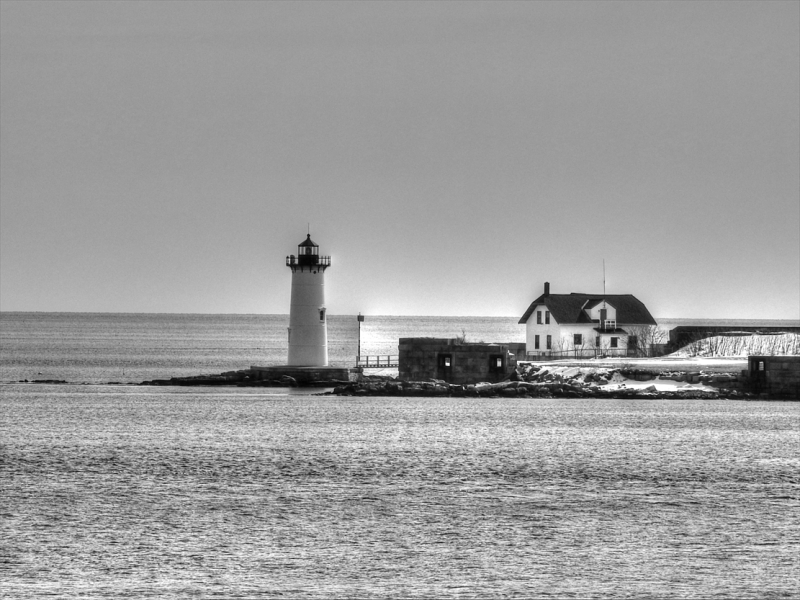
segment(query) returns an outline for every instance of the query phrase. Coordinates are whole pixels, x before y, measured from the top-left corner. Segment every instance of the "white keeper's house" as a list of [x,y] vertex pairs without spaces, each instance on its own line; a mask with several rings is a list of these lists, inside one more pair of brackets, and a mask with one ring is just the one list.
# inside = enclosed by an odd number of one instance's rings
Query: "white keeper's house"
[[518,322],[526,325],[526,352],[529,357],[568,355],[583,357],[604,356],[634,356],[641,353],[643,344],[652,337],[652,330],[658,325],[643,303],[631,294],[586,294],[582,293],[550,294],[549,283],[544,283],[544,294],[534,300]]

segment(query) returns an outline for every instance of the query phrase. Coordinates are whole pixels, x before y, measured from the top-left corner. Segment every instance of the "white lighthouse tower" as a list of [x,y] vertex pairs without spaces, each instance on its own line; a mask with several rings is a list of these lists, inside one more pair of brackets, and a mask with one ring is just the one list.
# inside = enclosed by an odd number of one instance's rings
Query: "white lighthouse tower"
[[331,264],[330,256],[319,256],[319,246],[312,241],[309,235],[298,247],[298,256],[291,255],[286,257],[286,265],[292,269],[292,279],[289,336],[288,365],[302,367],[328,367],[327,336],[327,322],[324,287],[324,272]]

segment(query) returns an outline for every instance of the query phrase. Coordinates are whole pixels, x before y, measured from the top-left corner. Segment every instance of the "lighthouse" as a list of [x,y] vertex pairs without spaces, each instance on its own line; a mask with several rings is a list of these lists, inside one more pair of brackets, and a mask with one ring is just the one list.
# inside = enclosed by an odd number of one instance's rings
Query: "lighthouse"
[[298,245],[298,255],[286,256],[286,265],[292,270],[292,278],[289,335],[288,366],[305,367],[328,367],[327,336],[327,320],[324,287],[324,272],[331,264],[330,256],[319,256],[319,246],[313,242],[308,234],[307,239]]

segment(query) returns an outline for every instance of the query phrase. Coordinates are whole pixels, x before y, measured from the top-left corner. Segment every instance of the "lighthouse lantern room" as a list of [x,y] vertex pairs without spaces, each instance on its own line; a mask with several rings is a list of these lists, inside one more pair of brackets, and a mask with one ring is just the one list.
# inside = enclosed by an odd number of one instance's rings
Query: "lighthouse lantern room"
[[330,256],[319,256],[319,246],[312,241],[309,234],[306,239],[298,245],[298,255],[286,256],[286,265],[292,269],[292,280],[290,312],[288,366],[323,367],[328,366],[327,338],[327,320],[324,289],[324,272],[331,264]]

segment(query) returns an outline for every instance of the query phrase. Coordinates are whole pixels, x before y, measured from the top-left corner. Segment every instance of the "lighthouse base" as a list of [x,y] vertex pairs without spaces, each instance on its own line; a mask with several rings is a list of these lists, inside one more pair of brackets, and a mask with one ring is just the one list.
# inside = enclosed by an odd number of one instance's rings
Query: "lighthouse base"
[[329,382],[354,381],[357,374],[355,369],[336,367],[306,367],[284,366],[251,366],[250,369],[254,376],[262,380],[277,380],[284,376],[289,376],[293,378],[301,385],[312,385],[318,382],[322,385]]

